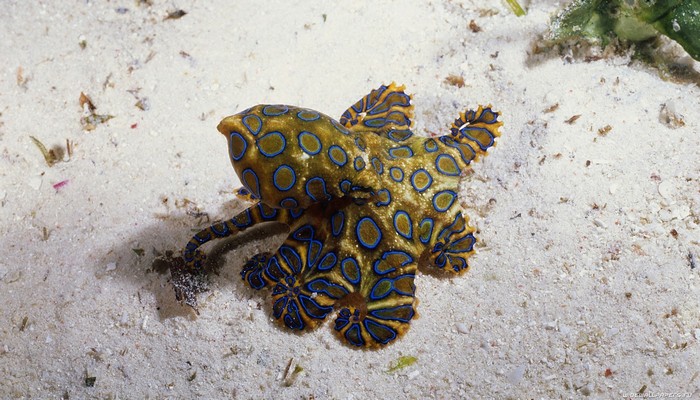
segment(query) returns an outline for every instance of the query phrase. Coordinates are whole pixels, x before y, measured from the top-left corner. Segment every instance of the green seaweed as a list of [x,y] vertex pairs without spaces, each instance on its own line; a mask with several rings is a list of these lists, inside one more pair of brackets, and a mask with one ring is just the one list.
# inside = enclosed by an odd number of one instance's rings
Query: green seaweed
[[401,369],[405,368],[414,364],[417,360],[417,358],[413,356],[402,356],[392,363],[387,371],[389,373],[391,373]]
[[507,4],[509,5],[516,16],[520,17],[526,15],[526,13],[517,1],[518,0],[506,0]]
[[600,41],[602,45],[606,45],[615,37],[633,42],[642,42],[662,34],[667,36],[681,45],[690,56],[700,62],[700,0],[669,0],[665,1],[647,0],[575,0],[553,19],[546,39],[554,43],[559,43],[572,38],[578,37],[594,41]]

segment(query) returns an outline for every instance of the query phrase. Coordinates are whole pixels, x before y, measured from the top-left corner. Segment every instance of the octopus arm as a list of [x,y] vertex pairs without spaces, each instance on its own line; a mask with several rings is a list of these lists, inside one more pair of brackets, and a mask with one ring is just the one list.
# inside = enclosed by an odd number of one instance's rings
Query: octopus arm
[[412,97],[404,93],[404,85],[398,86],[393,82],[389,86],[383,85],[363,97],[345,111],[340,118],[340,123],[347,128],[356,131],[371,131],[377,133],[393,130],[407,130],[412,126],[413,106],[410,102]]

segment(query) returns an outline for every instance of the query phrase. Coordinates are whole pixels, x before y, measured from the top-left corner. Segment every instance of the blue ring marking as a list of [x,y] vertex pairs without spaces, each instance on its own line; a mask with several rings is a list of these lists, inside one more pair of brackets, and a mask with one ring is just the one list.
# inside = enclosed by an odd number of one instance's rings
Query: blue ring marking
[[333,310],[333,306],[322,306],[318,304],[315,300],[306,295],[299,295],[298,298],[302,308],[303,308],[305,314],[315,319],[323,319]]
[[266,267],[264,271],[265,275],[271,280],[275,282],[278,282],[286,277],[288,273],[282,269],[276,256],[272,256],[269,260]]
[[245,263],[240,274],[243,280],[246,280],[249,285],[254,289],[258,290],[265,286],[266,284],[262,278],[262,273],[264,268],[267,263],[267,258],[263,255],[259,254],[255,255]]
[[[289,300],[290,299],[286,296],[279,298],[273,305],[273,316],[277,319],[279,319],[284,311]],[[279,284],[275,287],[275,290],[276,288],[281,285]]]
[[330,119],[333,126],[341,133],[345,135],[349,135],[350,131],[343,126],[339,124],[336,120],[332,119]]
[[[229,138],[229,144],[230,142],[229,151],[230,157],[235,161],[239,161],[244,155],[246,151],[248,146],[247,142],[240,133],[236,132],[231,132]],[[239,154],[235,154],[234,145],[234,140],[239,140],[242,144]]]
[[281,208],[288,209],[294,209],[298,207],[298,203],[297,200],[291,197],[284,198],[286,199],[281,200],[279,204]]
[[[310,155],[315,155],[319,153],[322,149],[322,144],[319,138],[314,134],[310,132],[306,131],[301,131],[298,136],[298,143],[301,149],[305,152]],[[307,136],[308,136],[314,141],[318,144],[318,150],[314,151],[307,148],[303,145],[302,140],[302,136],[306,137]]]
[[401,130],[392,129],[387,135],[390,139],[396,142],[400,142],[404,141],[413,136],[413,134],[409,129]]
[[[456,161],[451,155],[447,154],[441,154],[437,156],[435,163],[436,168],[439,172],[445,175],[452,176],[459,176],[461,171]],[[452,172],[445,170],[440,167],[440,160],[443,158],[447,159],[452,165],[457,172]]]
[[[393,283],[393,279],[389,278],[382,278],[377,281],[370,291],[369,298],[372,301],[376,301],[385,298],[391,294],[391,292],[395,290]],[[385,290],[380,289],[380,285],[386,284],[384,283],[389,283],[389,289]],[[377,293],[378,290],[382,290],[383,293]]]
[[[399,147],[394,147],[390,149],[389,150],[389,154],[391,157],[398,158],[409,158],[413,156],[414,154],[412,150],[409,146],[397,146]],[[408,154],[403,154],[403,153],[407,153]]]
[[351,126],[355,124],[356,123],[350,120],[352,120],[352,116],[349,110],[346,110],[341,116],[339,121],[340,121],[341,124],[345,126],[349,121]]
[[468,266],[467,262],[465,258],[460,256],[448,255],[447,258],[451,265],[453,270],[456,272],[458,272],[464,269],[468,268]]
[[[336,145],[331,145],[328,150],[328,155],[331,161],[339,167],[343,167],[348,161],[347,154],[340,146]],[[341,152],[336,155],[341,157],[337,158],[333,154],[337,151]]]
[[[325,200],[330,200],[331,196],[327,193],[325,180],[320,177],[315,177],[310,179],[306,182],[305,189],[307,196],[313,200],[311,201],[317,202]],[[310,186],[316,182],[320,182],[323,193],[326,198],[324,199],[317,199],[312,193],[311,195]]]
[[262,113],[266,116],[277,116],[282,115],[288,112],[289,110],[287,106],[283,105],[267,105],[262,109]]
[[[398,260],[400,261],[399,267],[403,267],[412,262],[413,262],[413,257],[406,252],[398,250],[389,250],[382,254],[381,258],[375,260],[373,264],[373,270],[376,274],[380,275],[384,275],[391,272],[395,271],[396,267],[392,264],[388,264],[387,258],[391,256],[398,256],[403,259]],[[382,264],[387,264],[383,266]]]
[[[225,223],[221,223],[219,224],[215,224],[210,227],[211,232],[216,236],[218,237],[222,237],[228,235],[230,231],[229,225]],[[220,231],[216,229],[217,225],[221,225],[222,226],[222,230],[220,230]]]
[[[379,309],[371,311],[367,314],[375,318],[383,320],[389,320],[403,322],[408,322],[414,317],[415,313],[412,304],[407,304],[409,305],[404,305],[388,308]],[[404,313],[404,310],[408,311],[405,316],[401,317]]]
[[[275,218],[278,212],[279,211],[275,208],[267,207],[264,203],[260,202],[257,205],[257,207],[261,216],[264,220],[271,220]],[[265,212],[269,210],[270,211],[269,215],[267,212]]]
[[315,231],[313,226],[309,224],[305,224],[297,229],[292,234],[292,238],[296,240],[304,242],[313,240]]
[[322,293],[332,299],[339,299],[343,297],[348,294],[348,290],[344,287],[340,285],[331,282],[323,278],[317,278],[306,284],[307,290],[317,293]]
[[[250,132],[251,134],[256,135],[260,132],[263,124],[262,120],[256,115],[247,115],[242,118],[242,122]],[[249,122],[249,120],[253,120],[253,123]]]
[[337,212],[331,217],[331,221],[332,235],[337,238],[341,233],[344,225],[345,219],[345,215],[342,210]]
[[359,324],[355,323],[346,331],[345,336],[346,340],[351,344],[358,347],[363,346],[365,342],[361,334],[361,329]]
[[[296,175],[294,169],[287,165],[282,163],[275,171],[273,175],[273,183],[276,189],[282,191],[287,191],[293,187],[296,182]],[[278,178],[278,174],[281,170],[285,170],[290,172],[292,176],[292,180],[289,185],[285,187],[277,183]]]
[[310,269],[315,264],[322,250],[323,245],[320,241],[316,240],[311,240],[308,246],[307,257],[307,265]]
[[383,174],[384,170],[383,164],[377,157],[373,157],[371,160],[371,162],[375,170],[379,175]]
[[447,256],[443,253],[441,253],[435,258],[434,262],[437,267],[442,268],[446,265],[447,260]]
[[290,300],[287,305],[287,312],[284,316],[284,322],[287,327],[293,330],[302,330],[305,328],[305,324],[301,318],[297,301],[293,300]]
[[[398,126],[404,126],[408,127],[412,124],[410,120],[402,111],[392,111],[387,114],[387,119],[389,123],[392,123]],[[388,135],[387,136],[391,139],[395,141],[395,139]],[[399,131],[394,129],[391,131]],[[405,130],[409,132],[409,130]]]
[[305,121],[309,122],[317,120],[320,118],[320,114],[317,112],[313,110],[307,109],[302,109],[297,113],[297,117],[302,120]]
[[[483,109],[480,118],[482,122],[489,123],[489,124],[497,122],[497,117],[498,119],[499,114],[498,112],[494,112],[490,107]],[[491,115],[491,119],[487,119],[488,117],[484,115],[487,114],[487,113]]]
[[363,138],[362,138],[358,136],[358,137],[355,138],[355,144],[361,151],[365,151],[366,149],[366,143]]
[[[433,201],[432,199],[434,209],[439,212],[444,212],[448,210],[452,206],[454,202],[457,197],[457,195],[454,191],[448,190],[444,190],[437,193],[433,196]],[[447,207],[441,208],[438,207],[436,203],[436,199],[443,194],[448,194],[452,197],[451,198]]]
[[437,237],[437,241],[448,242],[453,234],[460,233],[465,230],[466,224],[461,212],[460,210],[455,216],[454,221],[441,230]]
[[456,147],[457,142],[458,143],[454,138],[447,136],[443,136],[439,137],[439,140],[446,145],[452,147]]
[[[365,119],[361,122],[367,127],[372,128],[380,128],[386,125],[388,123],[387,122],[386,118],[380,117],[376,117],[378,118],[373,118]],[[368,112],[369,116],[370,112]]]
[[[277,131],[273,131],[266,134],[262,136],[256,140],[256,145],[260,153],[267,157],[273,157],[281,153],[285,150],[286,146],[286,140],[283,134]],[[275,136],[280,138],[282,142],[281,148],[276,151],[268,153],[260,146],[260,141],[264,140],[267,138],[271,138]]]
[[286,245],[282,245],[278,250],[278,252],[282,257],[288,266],[291,268],[293,275],[296,275],[300,273],[303,267],[302,261],[300,255],[291,247]]
[[458,143],[458,147],[457,147],[460,152],[460,155],[463,161],[467,164],[468,164],[476,157],[476,153],[472,147],[468,144],[464,143]]
[[[473,248],[476,240],[471,233],[453,242],[449,243],[448,247],[445,248],[445,252],[448,253],[453,254],[466,253],[471,252]],[[467,248],[462,248],[458,247],[464,242],[468,240],[469,241]]]
[[438,146],[436,141],[434,139],[430,138],[424,142],[424,147],[426,151],[430,153],[434,152],[438,150]]
[[352,188],[352,182],[346,179],[343,179],[339,184],[340,191],[345,194],[347,194]]
[[363,96],[363,98],[359,100],[356,104],[352,105],[351,108],[357,113],[361,113],[364,109],[365,98]]
[[[493,111],[490,107],[487,107],[482,109],[482,113],[480,114],[479,119],[482,122],[490,124],[496,122],[499,115],[498,113]],[[486,114],[490,114],[491,118],[492,119],[488,119],[488,115]]]
[[337,317],[335,321],[335,325],[334,329],[338,331],[344,328],[349,322],[351,315],[348,309],[344,308],[339,311],[339,312]]
[[[259,181],[257,175],[254,170],[250,168],[246,168],[241,174],[241,180],[243,184],[246,188],[251,194],[255,198],[260,198],[260,190]],[[251,187],[251,183],[254,183],[255,190]],[[253,179],[253,182],[250,182],[249,179]]]
[[[393,221],[394,227],[397,233],[403,237],[410,240],[412,239],[413,231],[413,227],[411,217],[406,211],[400,210],[394,214]],[[397,221],[397,218],[401,216],[405,216],[407,220],[409,229],[407,233],[402,232],[399,228]]]
[[292,217],[293,218],[297,218],[303,214],[305,210],[302,208],[295,208],[297,209],[292,209],[290,210],[290,214]]
[[258,269],[251,272],[246,277],[244,273],[242,273],[243,277],[247,282],[250,287],[256,290],[259,290],[266,286],[265,282],[262,278],[262,269]]
[[[381,241],[382,235],[381,230],[377,224],[372,218],[368,217],[363,217],[357,222],[356,227],[356,235],[359,242],[362,246],[369,249],[373,249],[377,247]],[[376,231],[376,239],[372,242],[365,242],[362,237],[361,233],[361,229],[364,224],[369,224],[369,229]]]
[[[459,131],[461,134],[466,137],[470,140],[478,144],[481,150],[486,150],[493,145],[495,141],[494,137],[489,130],[485,128],[473,127],[469,127]],[[481,142],[471,135],[464,131],[480,131],[485,132],[490,137],[490,141],[487,145],[482,145]]]
[[391,194],[389,190],[384,188],[385,189],[382,189],[378,190],[376,195],[380,197],[380,198],[386,195],[386,199],[382,199],[374,204],[377,206],[386,206],[390,204],[392,199]]
[[404,178],[404,173],[402,169],[398,167],[391,167],[389,172],[392,179],[397,182],[402,182]]
[[[412,279],[414,278],[414,274],[405,274],[390,278],[383,278],[377,281],[370,292],[370,300],[376,301],[385,298],[391,294],[392,291],[402,296],[409,296],[413,297],[415,290],[414,284],[410,286],[412,290],[408,291],[403,291],[398,288],[395,284],[396,281],[407,278]],[[379,286],[384,282],[389,282],[389,287],[385,290]],[[381,291],[378,294],[377,291]]]
[[318,267],[317,267],[319,271],[327,271],[331,269],[336,265],[337,261],[337,257],[334,252],[328,252],[321,260],[318,265]]
[[361,270],[356,260],[351,257],[346,257],[341,263],[341,272],[345,280],[349,282],[354,285],[357,285],[361,280]]
[[[421,193],[428,189],[431,185],[433,181],[432,177],[426,170],[421,168],[417,170],[412,174],[411,179],[411,184],[416,191],[420,193]],[[423,187],[418,187],[415,182],[416,176],[417,178],[418,173],[427,175],[428,180],[427,184]]]
[[357,172],[362,171],[365,167],[365,162],[363,158],[359,156],[355,158],[354,163],[354,167]]
[[[369,319],[364,319],[363,324],[366,330],[375,341],[382,344],[386,344],[394,340],[398,336],[395,330],[385,325],[381,324]],[[387,334],[378,335],[376,331],[381,331],[379,330],[386,332]]]
[[471,146],[467,144],[458,142],[448,136],[440,137],[440,141],[449,146],[455,148],[460,152],[460,156],[465,164],[469,164],[476,156],[475,152]]

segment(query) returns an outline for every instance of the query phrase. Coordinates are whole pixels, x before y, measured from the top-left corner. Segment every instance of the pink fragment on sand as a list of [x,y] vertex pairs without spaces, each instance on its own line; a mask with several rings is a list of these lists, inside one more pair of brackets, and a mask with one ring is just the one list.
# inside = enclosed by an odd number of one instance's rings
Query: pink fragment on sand
[[63,180],[53,185],[53,188],[57,191],[61,188],[67,184],[68,184],[69,180]]

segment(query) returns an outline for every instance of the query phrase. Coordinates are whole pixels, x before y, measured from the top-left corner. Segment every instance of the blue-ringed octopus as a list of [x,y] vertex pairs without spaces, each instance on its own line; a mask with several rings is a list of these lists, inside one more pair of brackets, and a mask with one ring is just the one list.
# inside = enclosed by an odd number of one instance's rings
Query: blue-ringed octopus
[[284,105],[258,105],[223,119],[217,129],[227,138],[230,160],[243,186],[237,193],[255,204],[231,219],[214,224],[193,236],[184,249],[180,265],[171,269],[177,297],[194,307],[199,289],[194,278],[203,275],[205,255],[199,247],[212,240],[231,236],[262,223],[275,222],[287,226],[290,234],[275,252],[254,255],[242,268],[241,277],[253,289],[272,288],[272,316],[290,330],[301,331],[317,328],[330,314],[336,314],[332,329],[342,341],[356,348],[374,348],[389,344],[406,332],[412,319],[417,315],[414,279],[418,266],[457,275],[469,270],[468,257],[474,252],[475,236],[457,197],[460,179],[471,167],[471,163],[484,156],[500,134],[499,113],[486,106],[460,113],[445,136],[423,137],[412,133],[413,106],[403,87],[392,84],[374,89],[345,111],[338,120],[310,109]]

